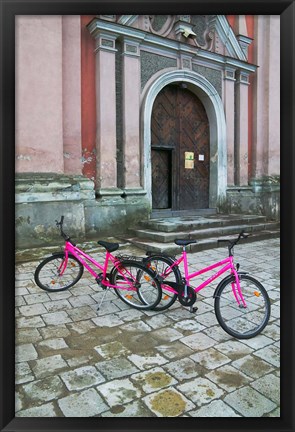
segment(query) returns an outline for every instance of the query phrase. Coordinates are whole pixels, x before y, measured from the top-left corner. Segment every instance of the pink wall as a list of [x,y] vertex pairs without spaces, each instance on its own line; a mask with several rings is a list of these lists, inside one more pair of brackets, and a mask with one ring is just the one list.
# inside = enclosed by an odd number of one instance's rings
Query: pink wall
[[18,16],[16,20],[16,172],[50,172],[70,174],[81,174],[82,169],[81,126],[81,37],[80,16]]
[[[116,183],[115,118],[115,99],[114,88],[109,92],[107,88],[110,78],[109,74],[114,72],[114,54],[108,53],[94,54],[95,42],[86,27],[92,16],[28,16],[16,16],[16,172],[50,172],[70,174],[82,174],[94,180],[96,175],[96,153],[97,149],[104,164],[104,175],[98,172],[101,187],[115,187]],[[279,174],[279,135],[280,131],[279,92],[279,74],[280,70],[279,53],[279,17],[261,16],[246,16],[248,36],[253,37],[254,41],[249,50],[249,61],[259,65],[257,73],[251,79],[251,84],[248,88],[249,111],[248,124],[249,178],[267,175]],[[132,107],[139,111],[138,96],[129,89],[128,75],[132,73],[139,89],[140,72],[135,59],[126,57],[125,62],[124,89],[126,98],[123,105],[125,118],[124,129],[126,168],[125,186],[139,187],[139,141],[138,118],[130,114]],[[98,75],[94,65],[96,61],[105,63],[104,75]],[[101,99],[103,109],[97,112],[95,103]],[[228,16],[229,21],[233,26],[235,17]],[[96,146],[102,138],[103,150]],[[233,172],[229,172],[229,184],[232,183]],[[95,79],[102,88],[96,88]],[[228,91],[226,96],[232,98],[232,94]]]
[[70,174],[81,174],[82,165],[81,160],[81,156],[82,152],[81,147],[81,60],[81,39],[80,16],[63,16],[62,21],[62,34],[63,38],[62,42],[63,82],[63,129],[64,165],[65,173]]
[[95,40],[91,35],[86,26],[94,17],[83,15],[81,18],[81,87],[81,106],[82,128],[81,132],[82,136],[82,146],[83,166],[82,171],[85,176],[95,181],[96,179],[96,99],[95,70]]
[[257,73],[253,79],[253,153],[253,158],[254,174],[258,177],[280,175],[280,68],[280,16],[255,16],[255,37],[254,62],[259,65]]
[[28,16],[16,16],[16,172],[53,172],[60,173],[64,172],[63,150],[62,97],[62,18],[58,16]]

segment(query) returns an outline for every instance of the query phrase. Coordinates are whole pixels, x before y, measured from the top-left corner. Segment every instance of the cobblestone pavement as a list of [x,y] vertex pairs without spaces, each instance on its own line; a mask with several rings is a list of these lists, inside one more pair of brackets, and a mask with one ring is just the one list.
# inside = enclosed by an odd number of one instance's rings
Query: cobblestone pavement
[[[241,265],[241,270],[248,271],[262,282],[271,298],[272,308],[270,321],[263,333],[252,339],[239,341],[226,334],[218,324],[214,312],[212,295],[217,282],[204,289],[199,297],[197,314],[192,314],[177,302],[166,312],[143,312],[131,308],[109,291],[100,311],[95,310],[103,292],[86,272],[77,285],[67,291],[58,293],[48,293],[35,286],[33,276],[38,261],[19,263],[16,268],[16,417],[174,417],[280,417],[280,389],[280,329],[279,238],[254,243],[240,244],[235,249],[235,258]],[[197,269],[224,257],[225,248],[190,254],[191,269]],[[100,249],[92,255],[101,261],[103,255]],[[132,253],[143,254],[133,248]]]

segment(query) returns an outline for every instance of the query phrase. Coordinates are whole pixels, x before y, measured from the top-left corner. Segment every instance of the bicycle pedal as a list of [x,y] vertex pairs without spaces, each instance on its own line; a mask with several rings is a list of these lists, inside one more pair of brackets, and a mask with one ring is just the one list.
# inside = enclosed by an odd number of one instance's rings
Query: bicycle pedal
[[198,309],[198,307],[192,307],[191,305],[189,312],[192,313],[196,313]]

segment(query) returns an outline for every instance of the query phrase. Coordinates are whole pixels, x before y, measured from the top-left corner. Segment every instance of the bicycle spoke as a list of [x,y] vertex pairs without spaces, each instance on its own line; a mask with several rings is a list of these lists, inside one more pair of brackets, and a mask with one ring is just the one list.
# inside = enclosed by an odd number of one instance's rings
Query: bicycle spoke
[[83,266],[73,257],[69,256],[66,264],[65,257],[63,253],[59,253],[61,254],[51,256],[51,257],[45,259],[37,268],[34,275],[36,284],[43,289],[51,292],[64,290],[74,285],[81,277],[83,273]]
[[174,304],[178,297],[177,293],[169,286],[169,282],[181,284],[181,275],[177,266],[173,267],[172,268],[174,260],[165,256],[157,255],[153,255],[145,260],[147,267],[151,269],[155,272],[161,285],[162,293],[162,297],[159,303],[155,309],[157,311],[162,311],[167,309]]
[[131,306],[138,309],[153,309],[158,303],[161,297],[161,290],[159,284],[154,278],[152,272],[137,262],[129,261],[127,262],[121,262],[119,266],[112,271],[111,276],[111,282],[117,295],[126,303]]
[[246,306],[245,308],[241,302],[239,305],[234,296],[232,289],[231,282],[227,281],[222,287],[215,301],[215,310],[217,319],[224,330],[233,336],[242,339],[252,337],[261,332],[268,322],[270,313],[270,302],[267,294],[263,286],[252,277],[245,275],[241,275],[240,280],[241,290]]

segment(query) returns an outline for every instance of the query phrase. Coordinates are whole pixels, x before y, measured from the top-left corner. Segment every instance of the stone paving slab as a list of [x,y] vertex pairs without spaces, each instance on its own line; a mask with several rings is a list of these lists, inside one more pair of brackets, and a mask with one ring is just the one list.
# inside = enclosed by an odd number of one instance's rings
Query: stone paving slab
[[[177,302],[167,311],[161,312],[134,310],[124,303],[113,293],[109,291],[101,309],[96,310],[103,292],[86,271],[77,285],[64,292],[54,293],[44,292],[35,285],[33,275],[38,262],[34,261],[16,264],[16,417],[256,417],[280,417],[280,405],[280,244],[278,238],[259,242],[238,245],[235,249],[235,260],[241,264],[241,270],[248,271],[263,283],[268,292],[272,305],[270,322],[261,334],[249,340],[236,340],[223,331],[216,320],[212,295],[217,283],[213,283],[198,296],[198,314],[192,314]],[[225,257],[223,248],[189,254],[192,269],[197,269]],[[142,256],[142,252],[130,247],[129,253]],[[103,255],[96,251],[95,256],[100,260]]]

